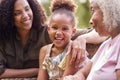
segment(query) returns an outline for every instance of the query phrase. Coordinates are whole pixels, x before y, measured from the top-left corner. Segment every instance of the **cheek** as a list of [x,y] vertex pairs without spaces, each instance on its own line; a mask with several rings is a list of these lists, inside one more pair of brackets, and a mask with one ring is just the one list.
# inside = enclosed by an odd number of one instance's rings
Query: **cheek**
[[93,14],[92,19],[96,24],[97,25],[98,24],[102,24],[103,20],[103,18],[102,14],[97,11],[97,12]]
[[30,17],[32,21],[33,19],[33,12],[31,10],[30,13],[28,14]]
[[49,35],[54,35],[55,33],[55,31],[50,28],[48,28],[48,31]]
[[103,25],[102,24],[100,28],[99,26],[99,33],[101,36],[105,36],[108,35],[108,32],[107,28]]
[[100,31],[106,29],[104,27],[103,20],[98,16],[96,16],[94,20],[93,19],[95,29],[96,29]]
[[20,17],[15,17],[14,19],[14,23],[17,28],[20,24],[20,19],[21,21]]
[[71,39],[71,38],[73,35],[71,31],[69,32],[65,32],[64,35],[65,35],[67,39]]
[[48,31],[50,38],[53,38],[55,36],[55,32],[54,31],[49,29]]

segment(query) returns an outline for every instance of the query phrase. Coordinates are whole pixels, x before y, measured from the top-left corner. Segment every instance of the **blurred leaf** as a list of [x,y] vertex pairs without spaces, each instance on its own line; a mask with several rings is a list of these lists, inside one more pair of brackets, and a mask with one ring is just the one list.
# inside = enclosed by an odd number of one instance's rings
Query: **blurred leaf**
[[[78,0],[74,0],[75,2],[78,6],[78,8],[75,15],[78,21],[78,26],[76,27],[81,28],[91,27],[90,26],[89,21],[91,16],[90,13],[89,4],[88,0],[87,1],[86,3],[80,3],[80,1]],[[51,0],[48,1],[50,2],[45,3],[42,3],[45,9],[48,16],[50,16],[50,12],[49,7],[50,7],[50,3]]]

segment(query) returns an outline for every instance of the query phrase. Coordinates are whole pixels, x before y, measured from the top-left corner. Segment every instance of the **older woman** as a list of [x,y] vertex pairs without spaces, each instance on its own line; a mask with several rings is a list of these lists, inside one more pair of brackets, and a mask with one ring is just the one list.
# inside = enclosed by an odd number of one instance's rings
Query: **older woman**
[[120,37],[120,0],[91,0],[90,3],[90,7],[92,12],[92,16],[90,22],[95,30],[100,34],[98,35],[105,36],[110,36],[110,38],[102,44],[94,56],[88,64],[82,69],[78,71],[75,75],[71,76],[67,76],[63,79],[66,80],[99,80],[120,80],[120,43],[119,45]]

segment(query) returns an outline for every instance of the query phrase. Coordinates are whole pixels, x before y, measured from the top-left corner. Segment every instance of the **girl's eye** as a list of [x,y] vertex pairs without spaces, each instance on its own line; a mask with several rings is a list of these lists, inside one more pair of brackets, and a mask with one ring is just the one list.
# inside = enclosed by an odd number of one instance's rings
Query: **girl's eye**
[[68,30],[70,29],[67,27],[63,27],[62,30],[65,30],[63,31]]
[[52,29],[57,30],[57,26],[55,25],[51,27]]

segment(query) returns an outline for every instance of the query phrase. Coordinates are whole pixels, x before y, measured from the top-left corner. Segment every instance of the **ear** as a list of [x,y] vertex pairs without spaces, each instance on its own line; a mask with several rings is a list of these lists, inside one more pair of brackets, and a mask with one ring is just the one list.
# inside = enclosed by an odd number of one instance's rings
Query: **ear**
[[72,30],[72,35],[73,37],[76,33],[76,29],[75,26]]

